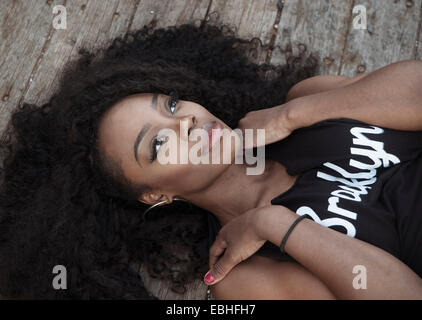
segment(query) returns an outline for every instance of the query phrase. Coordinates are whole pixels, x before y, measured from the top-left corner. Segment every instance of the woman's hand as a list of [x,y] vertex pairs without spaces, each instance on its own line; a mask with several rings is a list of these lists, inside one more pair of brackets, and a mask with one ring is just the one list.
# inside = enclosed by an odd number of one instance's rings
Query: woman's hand
[[[210,249],[209,265],[210,269],[205,276],[204,280],[206,284],[215,284],[221,280],[229,273],[232,268],[255,253],[258,249],[262,247],[266,241],[265,237],[265,220],[269,213],[273,205],[257,208],[250,210],[235,218],[221,228],[213,244]],[[219,256],[224,252],[224,254],[220,259]],[[213,280],[210,276],[212,274]],[[212,281],[206,281],[210,279]]]
[[[243,118],[239,120],[238,128],[242,130],[243,135],[245,138],[245,129],[253,129],[253,147],[257,147],[275,142],[285,138],[291,134],[291,132],[295,129],[293,123],[289,119],[289,109],[291,104],[290,102],[270,108],[248,112]],[[257,141],[257,129],[265,129],[265,141]]]

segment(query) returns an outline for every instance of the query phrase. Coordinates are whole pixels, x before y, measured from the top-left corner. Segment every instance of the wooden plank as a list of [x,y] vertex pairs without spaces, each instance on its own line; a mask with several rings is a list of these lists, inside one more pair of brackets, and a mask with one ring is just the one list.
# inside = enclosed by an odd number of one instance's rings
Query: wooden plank
[[50,18],[52,15],[50,6],[44,1],[33,0],[23,1],[8,1],[0,1],[0,112],[0,136],[5,129],[7,123],[10,117],[10,113],[22,99],[32,81],[33,73],[41,56],[42,51],[47,41],[50,32],[52,28]]
[[[409,59],[414,59],[419,33],[419,25],[421,13],[421,0],[406,1],[390,0],[363,0],[358,3],[364,5],[367,12],[367,30],[356,30],[351,27],[347,39],[347,43],[344,52],[343,64],[340,70],[341,75],[353,76],[363,72],[369,72],[394,62]],[[417,56],[420,60],[420,49]]]
[[319,1],[309,0],[286,0],[281,14],[281,18],[278,28],[278,32],[270,62],[274,64],[285,64],[290,54],[297,55],[301,52],[305,51],[305,57],[314,52],[318,53],[320,61],[320,67],[317,73],[324,74],[337,74],[339,70],[349,24],[352,10],[353,0],[334,1],[330,0],[323,0]]
[[[44,53],[43,58],[36,70],[31,84],[25,97],[25,101],[40,104],[47,102],[52,94],[57,88],[61,69],[67,61],[75,59],[78,55],[79,48],[84,47],[90,50],[106,45],[111,39],[124,34],[129,26],[133,13],[137,4],[137,0],[118,0],[96,1],[74,0],[67,2],[65,5],[67,13],[67,29],[53,29],[49,43]],[[52,15],[47,18],[51,19]]]
[[201,20],[205,18],[209,6],[210,0],[180,0],[176,1],[172,0],[162,0],[158,1],[154,0],[142,0],[137,7],[132,24],[130,27],[130,31],[138,29],[147,24],[154,23],[155,28],[163,28],[169,26],[182,24]]
[[250,51],[246,55],[254,62],[260,64],[266,61],[271,42],[277,31],[274,27],[277,18],[278,10],[277,1],[273,0],[250,1],[238,0],[229,1],[221,0],[213,0],[209,12],[208,18],[211,23],[219,23],[226,24],[236,31],[238,37],[251,40],[252,45]]
[[[422,5],[421,7],[420,14],[418,24],[416,39],[417,39],[415,44],[413,56],[413,59],[422,60],[422,50],[421,46],[422,36],[421,32],[422,28]],[[407,4],[410,5],[411,3]]]

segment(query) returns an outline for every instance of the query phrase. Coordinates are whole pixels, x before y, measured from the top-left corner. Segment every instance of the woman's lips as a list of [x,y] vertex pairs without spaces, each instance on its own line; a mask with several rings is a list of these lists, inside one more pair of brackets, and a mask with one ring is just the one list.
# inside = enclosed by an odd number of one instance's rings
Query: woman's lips
[[222,134],[222,129],[223,129],[220,123],[216,121],[212,121],[207,123],[203,126],[203,129],[207,131],[209,140],[208,141],[208,149],[210,150],[217,141],[221,138]]

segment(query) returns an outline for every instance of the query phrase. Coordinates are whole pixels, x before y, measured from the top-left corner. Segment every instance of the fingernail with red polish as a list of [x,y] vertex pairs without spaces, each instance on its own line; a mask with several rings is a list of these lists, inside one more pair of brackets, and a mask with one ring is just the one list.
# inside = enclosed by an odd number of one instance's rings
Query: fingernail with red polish
[[214,282],[215,280],[213,276],[210,271],[208,271],[205,276],[204,279],[204,281],[208,284],[210,284]]

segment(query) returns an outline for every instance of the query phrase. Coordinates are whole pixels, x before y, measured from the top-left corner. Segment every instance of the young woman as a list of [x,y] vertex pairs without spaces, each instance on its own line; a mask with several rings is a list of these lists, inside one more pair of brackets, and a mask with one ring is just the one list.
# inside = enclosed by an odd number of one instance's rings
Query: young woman
[[[374,236],[360,240],[360,227],[352,237],[345,236],[342,227],[335,231],[306,219],[298,224],[286,245],[287,259],[253,254],[266,242],[267,255],[274,249],[269,244],[277,244],[296,216],[280,198],[304,182],[309,171],[317,165],[311,161],[290,166],[287,151],[294,143],[304,141],[300,129],[282,141],[295,126],[295,113],[310,107],[306,102],[295,108],[291,99],[291,112],[271,113],[286,101],[286,94],[294,84],[314,74],[316,64],[312,57],[300,65],[301,59],[290,59],[285,67],[258,66],[249,62],[244,53],[248,43],[221,29],[204,24],[198,27],[187,25],[152,32],[148,27],[113,42],[103,53],[84,53],[81,59],[64,70],[60,88],[48,103],[40,107],[26,104],[12,116],[9,139],[0,196],[0,294],[7,298],[152,298],[131,266],[132,261],[144,261],[152,275],[171,280],[176,291],[185,282],[202,277],[208,269],[208,247],[214,238],[208,238],[207,227],[214,221],[224,226],[216,240],[209,264],[218,282],[212,289],[216,298],[346,298],[352,295],[345,285],[353,282],[350,264],[364,265],[368,270],[368,297],[384,298],[388,289],[394,289],[398,297],[418,296],[420,288],[417,265],[413,271],[406,266],[391,251],[391,242],[385,243]],[[180,140],[186,142],[190,151],[194,143],[188,136],[197,128],[210,128],[210,123],[229,130],[256,117],[264,119],[260,126],[268,131],[273,157],[266,160],[264,174],[245,175],[246,164],[161,164],[157,157],[172,141],[159,134],[160,129],[169,128],[178,134],[174,148],[178,149]],[[302,82],[289,91],[290,97],[332,88],[325,78],[316,85]],[[417,132],[400,132],[399,146],[409,144],[410,150],[403,149],[404,159],[411,161],[417,148]],[[67,290],[55,290],[52,286],[52,269],[57,265],[66,266],[68,282]],[[401,106],[416,98],[403,81],[399,90]],[[322,132],[319,143],[334,133],[344,137],[345,124],[336,122],[335,131]],[[403,250],[417,250],[418,242],[408,243],[401,240],[392,247],[403,246]],[[379,236],[396,239],[394,230],[385,227]],[[333,154],[316,156],[316,162],[333,161]],[[150,205],[172,203],[149,211],[145,218],[142,214]],[[246,113],[265,108],[264,114],[250,114],[239,123]],[[265,79],[263,73],[273,69],[275,77]],[[316,196],[311,192],[301,194],[304,201]],[[384,169],[405,168],[404,161]],[[230,249],[215,263],[224,246]],[[330,118],[327,111],[321,107],[320,116]],[[251,289],[251,296],[244,297],[242,289]],[[300,128],[307,117],[299,117],[297,123]],[[218,153],[218,149],[209,148],[209,156]],[[364,121],[350,114],[338,115]],[[408,67],[408,63],[403,63],[399,75]],[[311,131],[307,136],[314,139],[318,136]],[[308,157],[296,157],[300,162]]]

